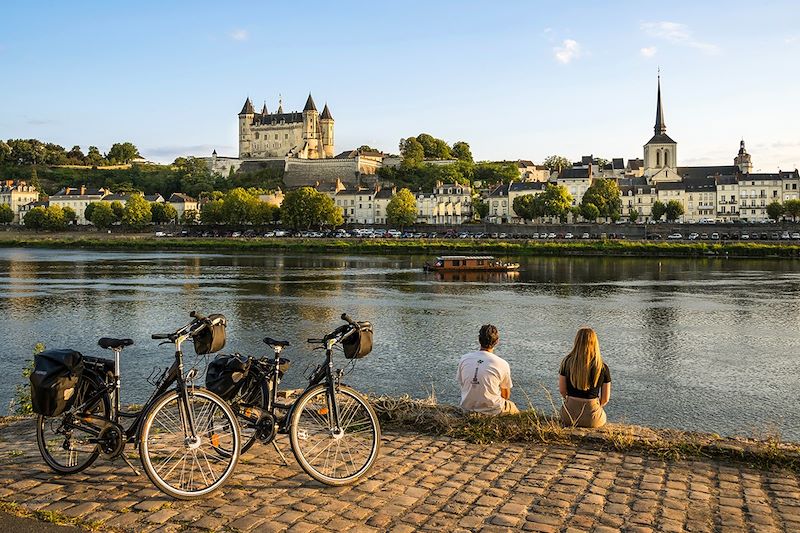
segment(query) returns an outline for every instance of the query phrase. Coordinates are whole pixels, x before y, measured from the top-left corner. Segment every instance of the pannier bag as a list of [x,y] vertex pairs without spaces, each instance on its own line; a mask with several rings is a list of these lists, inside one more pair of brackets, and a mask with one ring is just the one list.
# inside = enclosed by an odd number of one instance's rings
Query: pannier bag
[[34,356],[34,369],[30,376],[32,409],[35,413],[46,416],[57,416],[68,410],[74,401],[79,381],[84,367],[82,355],[76,351],[67,349],[42,351]]
[[372,350],[373,338],[373,328],[370,322],[358,322],[358,330],[343,340],[342,345],[346,359],[355,359],[362,358],[369,354]]
[[227,322],[223,314],[211,314],[206,318],[210,321],[221,319],[216,325],[208,325],[195,335],[193,337],[193,343],[196,354],[201,355],[214,353],[220,350],[224,347],[226,339],[226,326]]
[[230,401],[237,395],[241,388],[246,383],[250,365],[250,359],[235,353],[234,355],[219,355],[212,360],[207,367],[206,376],[206,388],[218,395],[226,401]]

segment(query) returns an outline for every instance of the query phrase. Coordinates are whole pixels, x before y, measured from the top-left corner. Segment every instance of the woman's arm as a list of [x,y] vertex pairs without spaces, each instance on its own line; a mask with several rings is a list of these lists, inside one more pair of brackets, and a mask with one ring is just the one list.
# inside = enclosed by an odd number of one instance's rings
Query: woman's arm
[[566,377],[563,375],[559,375],[559,392],[562,397],[566,398],[567,394],[567,386]]
[[508,400],[510,397],[510,389],[506,388],[502,388],[500,389],[501,393],[501,397],[506,400]]
[[601,386],[600,403],[601,407],[606,405],[609,402],[611,393],[611,382],[606,382]]

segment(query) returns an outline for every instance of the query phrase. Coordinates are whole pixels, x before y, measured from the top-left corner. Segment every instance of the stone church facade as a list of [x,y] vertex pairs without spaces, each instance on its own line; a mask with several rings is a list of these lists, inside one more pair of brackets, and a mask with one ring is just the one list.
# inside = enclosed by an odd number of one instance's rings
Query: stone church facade
[[247,98],[241,111],[238,116],[239,134],[239,159],[262,159],[292,157],[302,159],[326,159],[334,157],[334,120],[326,103],[321,115],[317,109],[310,93],[302,112],[284,112],[281,101],[276,112],[271,114],[264,103],[260,113],[255,112],[251,99]]

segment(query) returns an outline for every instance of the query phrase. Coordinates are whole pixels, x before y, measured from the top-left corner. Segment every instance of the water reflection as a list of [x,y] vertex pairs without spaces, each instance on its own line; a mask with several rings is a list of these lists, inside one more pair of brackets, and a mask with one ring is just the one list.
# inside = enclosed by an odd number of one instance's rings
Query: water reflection
[[95,340],[102,335],[129,335],[137,343],[123,354],[125,400],[142,400],[148,390],[144,380],[153,366],[167,365],[172,354],[149,339],[151,333],[175,329],[188,319],[187,311],[222,312],[230,318],[228,350],[260,355],[269,352],[261,340],[265,335],[290,339],[293,345],[286,354],[295,362],[286,386],[303,385],[302,369],[320,360],[303,342],[338,326],[341,311],[375,323],[375,349],[345,381],[374,392],[425,394],[433,388],[442,401],[455,402],[459,399],[453,376],[459,354],[475,347],[477,329],[486,322],[497,323],[501,333],[499,352],[511,362],[517,400],[546,408],[550,405],[544,390],[555,396],[557,364],[570,349],[575,329],[588,324],[598,331],[604,356],[613,371],[614,395],[608,411],[612,420],[713,431],[728,434],[777,429],[786,437],[800,440],[800,409],[793,400],[800,390],[795,372],[800,336],[800,278],[794,262],[761,260],[660,260],[606,257],[522,258],[519,273],[427,274],[420,269],[427,257],[390,257],[265,253],[232,255],[208,253],[137,253],[4,249],[0,251],[0,312],[4,318],[5,349],[0,356],[7,377],[0,381],[0,401],[7,403],[18,380],[16,375],[38,340],[52,347],[72,347],[90,355],[100,353]]

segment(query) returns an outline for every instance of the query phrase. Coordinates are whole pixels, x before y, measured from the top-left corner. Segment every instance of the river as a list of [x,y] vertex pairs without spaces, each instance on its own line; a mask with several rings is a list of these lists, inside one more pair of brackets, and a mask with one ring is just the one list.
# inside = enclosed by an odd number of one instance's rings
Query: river
[[[320,359],[303,341],[338,327],[341,311],[375,324],[374,353],[357,362],[345,381],[364,391],[424,397],[433,391],[441,402],[457,403],[459,393],[453,377],[460,354],[476,347],[477,330],[484,322],[497,324],[502,338],[496,352],[510,362],[514,384],[512,399],[522,406],[530,403],[549,412],[557,398],[558,362],[569,351],[576,328],[588,324],[598,332],[602,353],[612,372],[613,389],[607,412],[611,421],[748,436],[773,436],[800,441],[800,375],[800,274],[794,261],[762,260],[609,258],[597,257],[521,258],[522,270],[517,276],[481,276],[463,281],[420,271],[427,257],[280,253],[130,252],[0,248],[0,315],[3,319],[0,402],[7,406],[35,343],[76,349],[85,354],[102,354],[95,341],[102,336],[127,336],[136,341],[122,356],[123,402],[146,400],[151,387],[145,381],[153,368],[168,366],[172,356],[169,347],[159,347],[149,334],[174,330],[188,321],[188,311],[225,313],[229,321],[227,350],[260,355],[268,352],[260,339],[267,335],[293,341],[285,355],[293,361],[283,385],[301,387],[305,370]],[[204,368],[205,361],[193,355],[187,361]]]

